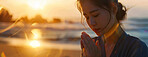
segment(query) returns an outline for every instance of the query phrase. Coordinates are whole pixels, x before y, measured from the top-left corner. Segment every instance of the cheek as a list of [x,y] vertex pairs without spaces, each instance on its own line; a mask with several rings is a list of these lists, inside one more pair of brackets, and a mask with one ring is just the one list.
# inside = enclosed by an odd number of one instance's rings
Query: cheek
[[103,14],[103,12],[99,17],[98,16],[96,21],[99,27],[101,28],[105,28],[108,24],[110,19],[110,15],[106,13]]
[[86,20],[88,26],[91,27],[90,22],[90,20]]
[[93,28],[94,26],[90,24],[90,20],[86,20],[87,24],[90,28]]

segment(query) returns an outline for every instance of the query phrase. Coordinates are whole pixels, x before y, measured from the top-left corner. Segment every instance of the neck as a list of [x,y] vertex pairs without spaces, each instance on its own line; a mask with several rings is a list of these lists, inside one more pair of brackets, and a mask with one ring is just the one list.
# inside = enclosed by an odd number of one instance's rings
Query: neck
[[105,32],[104,37],[105,43],[114,44],[116,44],[117,41],[124,31],[122,30],[121,26],[117,23],[115,23],[113,27],[106,33]]

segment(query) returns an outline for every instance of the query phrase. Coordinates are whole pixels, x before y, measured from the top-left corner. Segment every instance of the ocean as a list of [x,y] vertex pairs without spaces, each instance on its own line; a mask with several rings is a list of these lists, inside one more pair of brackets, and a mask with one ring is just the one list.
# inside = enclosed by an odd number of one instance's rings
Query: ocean
[[[82,32],[84,31],[88,33],[92,38],[98,36],[86,25],[85,27],[80,23],[79,22],[75,23],[68,23],[64,22],[60,23],[40,24],[36,23],[32,24],[17,23],[14,25],[11,24],[13,23],[2,23],[1,21],[0,26],[0,54],[6,57],[80,57],[81,51],[80,42],[81,38],[80,37]],[[122,26],[126,33],[133,36],[137,37],[141,40],[146,43],[147,47],[148,45],[148,19],[130,19],[122,22]]]
[[[46,42],[50,41],[58,43],[58,42],[63,41],[71,43],[71,40],[73,44],[75,44],[80,45],[79,41],[80,41],[81,32],[84,31],[88,33],[92,38],[97,36],[86,24],[86,28],[80,23],[79,22],[75,23],[69,23],[64,22],[60,23],[53,23],[47,24],[49,23],[43,24],[37,24],[39,23],[30,24],[18,23],[11,27],[12,28],[7,28],[13,24],[11,23],[1,23],[0,26],[1,26],[0,29],[1,31],[5,29],[7,30],[1,33],[0,34],[0,38],[9,38],[31,40],[35,40],[46,41]],[[148,19],[128,19],[130,20],[126,20],[122,22],[122,26],[126,33],[133,36],[137,37],[147,44],[148,46]]]

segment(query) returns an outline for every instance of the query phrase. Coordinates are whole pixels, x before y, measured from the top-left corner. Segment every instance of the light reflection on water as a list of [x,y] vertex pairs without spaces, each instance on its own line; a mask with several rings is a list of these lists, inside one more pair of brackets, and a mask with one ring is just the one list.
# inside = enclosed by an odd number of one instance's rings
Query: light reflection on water
[[38,29],[32,29],[31,31],[33,35],[32,34],[33,38],[33,39],[37,39],[42,37],[41,34],[42,36],[42,32]]
[[[39,25],[36,27],[34,27],[28,28],[30,27],[25,27],[24,30],[19,31],[19,32],[12,36],[12,38],[6,40],[8,40],[13,41],[15,45],[18,44],[22,45],[27,40],[28,44],[29,48],[23,49],[24,48],[18,48],[18,50],[15,49],[17,48],[11,49],[14,50],[14,54],[18,54],[19,51],[19,55],[22,54],[26,54],[24,55],[31,54],[37,56],[46,57],[50,57],[48,56],[53,57],[51,56],[56,57],[60,57],[62,54],[63,56],[64,50],[80,50],[80,40],[81,32],[84,31],[85,31],[92,37],[96,36],[95,33],[90,30],[74,29],[53,29],[45,27],[41,28],[43,27],[38,27],[39,26],[43,26],[41,25]],[[139,38],[143,41],[148,45],[148,37],[147,39],[148,35],[146,34],[148,34],[147,30],[140,29],[138,30],[126,30],[127,33],[131,35]],[[7,31],[4,33],[2,33],[6,35],[0,35],[2,36],[6,36],[3,38],[10,36],[18,30],[21,28],[16,27],[14,28],[13,28],[8,31]],[[26,39],[25,41],[19,41],[21,40],[16,41],[16,38],[22,38]],[[74,55],[70,56],[70,55],[75,53],[71,53],[67,55],[69,55],[69,57],[71,57]],[[43,40],[42,39],[48,40],[47,41],[43,41],[43,42],[39,40]],[[35,26],[38,24],[34,24],[31,26]],[[9,53],[9,51],[5,51],[5,53]],[[31,47],[33,47],[33,49],[28,49]],[[43,49],[40,48],[43,47],[47,47]],[[52,49],[54,49],[59,49],[56,51]],[[8,54],[7,56],[12,54],[12,53]],[[55,39],[54,41],[50,39]],[[75,52],[76,53],[80,54],[81,53]],[[43,55],[47,54],[47,56],[45,56]],[[56,39],[60,39],[60,41],[58,40]],[[51,41],[48,41],[49,39]],[[9,35],[6,34],[11,34]],[[7,47],[2,47],[5,48]],[[20,56],[15,56],[18,57]],[[45,23],[44,25],[46,25]],[[64,42],[63,40],[64,38]],[[12,40],[13,39],[15,40]],[[15,52],[16,50],[16,53]],[[54,54],[56,55],[53,55]]]
[[40,42],[36,40],[34,40],[30,42],[29,45],[33,47],[34,48],[40,47]]
[[[24,27],[24,30],[19,31],[19,32],[12,36],[12,37],[19,38],[26,38],[26,40],[32,39],[33,40],[43,40],[41,39],[47,40],[56,39],[54,40],[61,39],[73,39],[78,38],[77,42],[78,41],[80,40],[81,33],[82,31],[86,31],[91,37],[95,37],[96,35],[95,33],[90,30],[78,29],[78,27],[81,27],[80,24],[72,24],[72,25],[70,24],[66,25],[68,24],[61,25],[61,28],[60,28],[60,24],[53,24],[53,25],[51,24],[37,24],[35,23],[30,25],[33,27]],[[148,37],[147,39],[148,35],[146,34],[148,34],[147,30],[148,32],[148,30],[138,29],[136,30],[130,30],[126,31],[127,33],[133,36],[137,37],[141,39],[148,44]],[[20,29],[19,27],[15,27],[3,33],[2,34],[1,36],[0,34],[0,36],[4,37],[3,36],[8,37],[15,33],[16,31]],[[59,28],[56,28],[56,26],[54,28],[50,27],[50,25],[54,26],[54,25],[58,25],[57,27]],[[78,25],[78,26],[77,28],[73,28],[76,26]],[[70,29],[66,29],[69,28],[68,25],[69,27],[70,25]],[[25,34],[24,31],[27,31]],[[74,27],[71,28],[71,26],[72,26]],[[60,29],[62,28],[64,29]]]

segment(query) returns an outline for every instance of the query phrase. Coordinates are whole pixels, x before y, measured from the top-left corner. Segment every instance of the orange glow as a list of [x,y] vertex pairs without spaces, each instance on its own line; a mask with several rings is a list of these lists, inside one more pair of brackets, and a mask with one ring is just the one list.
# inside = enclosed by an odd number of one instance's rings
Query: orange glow
[[34,48],[36,48],[40,46],[40,42],[36,40],[34,40],[29,43],[31,47],[32,46]]
[[41,37],[41,31],[38,29],[34,29],[30,31],[33,33],[33,39],[37,39]]
[[28,5],[34,9],[36,10],[41,9],[43,9],[46,4],[47,0],[28,0]]
[[37,23],[33,23],[32,26],[38,25],[37,24]]
[[4,7],[0,7],[0,11],[2,8]]
[[2,52],[1,55],[1,57],[6,57],[4,52]]

